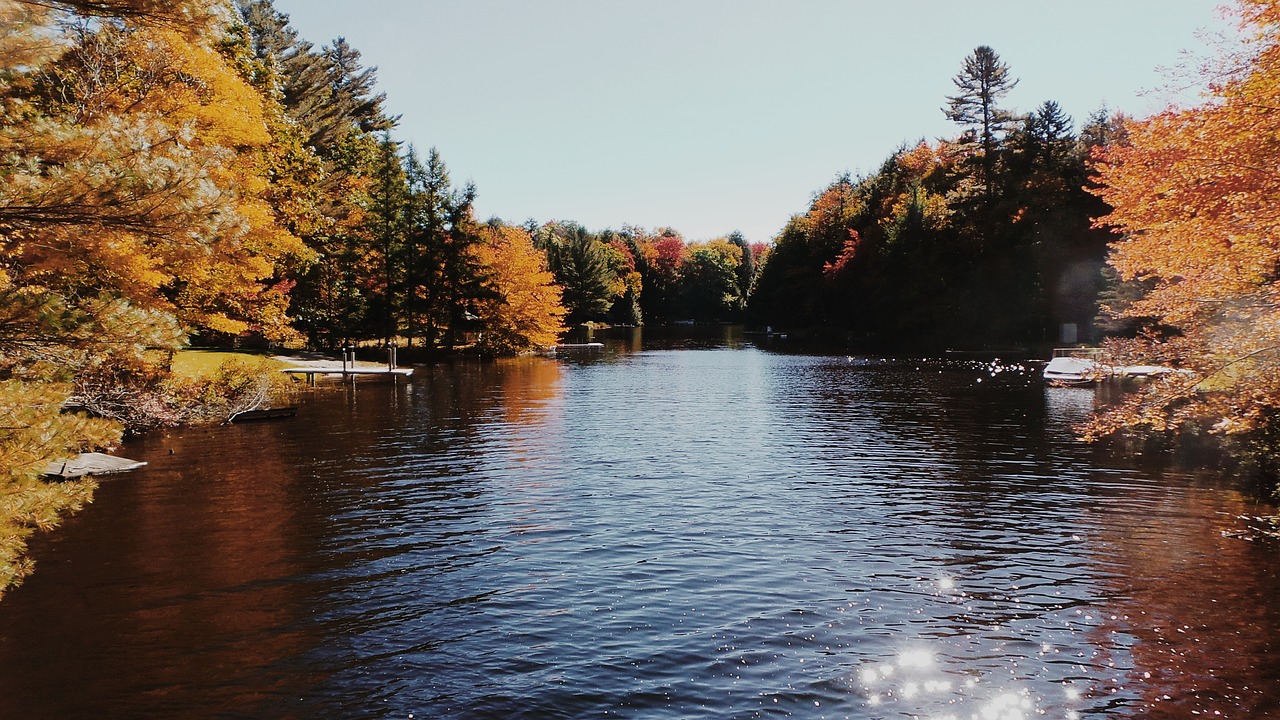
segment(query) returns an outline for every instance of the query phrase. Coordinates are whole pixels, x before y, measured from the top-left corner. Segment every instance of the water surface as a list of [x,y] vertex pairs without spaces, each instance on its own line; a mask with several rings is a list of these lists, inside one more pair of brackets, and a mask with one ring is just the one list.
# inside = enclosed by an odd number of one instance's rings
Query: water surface
[[28,718],[100,717],[495,718],[1155,718],[1280,716],[1276,555],[1275,549],[1221,536],[1260,511],[1221,473],[1118,458],[1075,442],[1070,429],[1096,402],[1091,390],[1045,389],[1032,373],[982,363],[791,355],[741,342],[645,343],[633,339],[598,353],[421,368],[411,383],[367,384],[308,395],[294,420],[180,431],[129,445],[127,455],[150,462],[145,470],[104,480],[95,504],[33,544],[38,572],[0,603],[0,715]]

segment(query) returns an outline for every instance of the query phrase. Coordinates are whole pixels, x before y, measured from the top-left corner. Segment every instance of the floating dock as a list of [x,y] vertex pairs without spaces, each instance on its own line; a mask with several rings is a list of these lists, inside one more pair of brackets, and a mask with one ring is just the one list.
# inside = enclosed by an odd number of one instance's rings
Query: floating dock
[[44,473],[46,477],[65,480],[79,478],[88,475],[98,475],[118,473],[132,470],[145,466],[146,462],[133,460],[94,452],[95,453],[83,453],[74,458],[62,461],[53,462],[46,466]]

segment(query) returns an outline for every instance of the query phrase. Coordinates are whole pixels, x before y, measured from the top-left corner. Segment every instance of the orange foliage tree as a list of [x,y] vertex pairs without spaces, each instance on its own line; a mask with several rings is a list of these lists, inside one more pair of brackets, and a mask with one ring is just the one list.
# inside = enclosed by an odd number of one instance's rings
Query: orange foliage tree
[[483,324],[483,331],[478,345],[481,351],[490,354],[512,354],[554,345],[564,331],[563,320],[567,312],[561,303],[561,291],[547,267],[545,254],[536,248],[529,233],[519,227],[486,225],[481,231],[481,242],[473,247],[473,253],[483,269],[487,293],[479,302],[478,313]]
[[261,151],[271,143],[260,95],[245,83],[213,48],[165,26],[110,24],[82,27],[62,57],[34,72],[7,72],[0,143],[7,182],[0,186],[0,261],[15,284],[47,288],[68,297],[103,292],[126,298],[136,305],[173,312],[190,327],[237,333],[253,325],[269,333],[284,331],[285,297],[270,281],[283,257],[307,254],[301,242],[277,224],[274,210],[263,200],[267,188]]
[[1280,400],[1280,214],[1275,198],[1280,197],[1280,52],[1280,3],[1275,0],[1240,0],[1239,11],[1245,38],[1244,52],[1230,59],[1235,67],[1210,84],[1204,102],[1192,108],[1172,108],[1145,121],[1129,123],[1129,144],[1108,148],[1097,165],[1100,195],[1114,210],[1099,221],[1124,233],[1113,246],[1110,261],[1123,279],[1146,281],[1153,289],[1131,305],[1118,311],[1124,316],[1154,318],[1165,331],[1147,333],[1136,341],[1113,343],[1115,352],[1173,365],[1185,371],[1152,385],[1094,421],[1088,434],[1096,436],[1131,427],[1163,431],[1195,426],[1222,433],[1243,433],[1273,426]]

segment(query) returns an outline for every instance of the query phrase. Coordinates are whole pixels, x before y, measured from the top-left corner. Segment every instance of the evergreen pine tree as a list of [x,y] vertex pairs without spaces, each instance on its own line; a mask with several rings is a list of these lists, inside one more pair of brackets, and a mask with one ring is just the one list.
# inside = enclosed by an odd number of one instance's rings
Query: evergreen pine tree
[[958,91],[957,95],[948,97],[948,106],[943,110],[949,119],[968,128],[967,139],[977,146],[979,181],[983,195],[989,200],[995,193],[995,170],[1004,135],[1012,119],[1012,115],[998,106],[999,100],[1017,85],[1017,80],[1010,75],[1008,67],[991,47],[980,46],[964,59],[961,71],[953,80]]

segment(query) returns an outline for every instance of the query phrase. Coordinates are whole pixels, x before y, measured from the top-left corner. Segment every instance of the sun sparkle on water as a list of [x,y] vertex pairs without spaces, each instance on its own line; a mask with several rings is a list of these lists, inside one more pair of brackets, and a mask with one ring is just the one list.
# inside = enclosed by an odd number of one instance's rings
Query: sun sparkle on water
[[905,651],[899,655],[897,666],[904,668],[926,668],[932,666],[934,662],[934,657],[933,653],[927,650],[919,649],[914,650]]
[[1065,682],[1061,685],[1062,699],[1068,707],[1059,707],[1057,716],[1053,714],[1052,701],[1019,684],[967,673],[963,678],[947,677],[950,663],[942,660],[930,648],[917,646],[900,651],[892,662],[870,663],[857,673],[867,706],[878,707],[897,705],[908,715],[933,720],[1029,720],[1040,717],[1056,717],[1068,720],[1081,720],[1078,705],[1090,692],[1087,684]]

